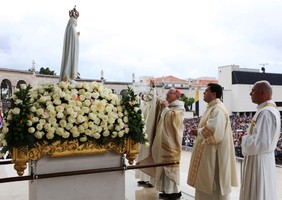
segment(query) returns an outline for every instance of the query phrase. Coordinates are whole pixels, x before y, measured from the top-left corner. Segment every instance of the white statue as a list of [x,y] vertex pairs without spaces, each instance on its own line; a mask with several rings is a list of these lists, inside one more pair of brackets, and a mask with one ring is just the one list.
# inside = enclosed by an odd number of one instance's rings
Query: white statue
[[69,15],[70,19],[69,20],[65,31],[64,42],[62,57],[61,66],[60,77],[60,81],[70,81],[76,79],[78,75],[78,67],[79,47],[79,38],[80,32],[76,32],[77,20],[78,16],[79,18],[79,13],[76,9],[75,5],[74,9],[69,11]]

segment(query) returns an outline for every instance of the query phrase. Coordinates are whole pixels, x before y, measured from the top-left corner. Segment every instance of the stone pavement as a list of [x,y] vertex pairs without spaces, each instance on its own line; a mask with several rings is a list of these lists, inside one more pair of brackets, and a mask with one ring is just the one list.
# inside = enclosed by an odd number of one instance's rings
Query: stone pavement
[[[153,188],[148,188],[138,187],[137,183],[138,179],[135,179],[135,170],[129,170],[125,172],[126,187],[126,200],[158,200],[158,192]],[[0,200],[29,200],[28,187],[28,181],[19,181],[21,182],[0,183]],[[194,200],[194,189],[186,184],[187,174],[190,160],[191,152],[184,150],[182,152],[180,168],[181,172],[180,177],[180,190],[182,191],[182,195],[181,200]],[[6,165],[4,166],[0,166],[0,178],[16,176],[16,172],[13,168],[13,165]],[[282,189],[281,191],[282,183],[282,167],[276,167],[277,171],[277,192],[278,200],[282,200]],[[231,196],[231,200],[239,200],[239,191],[240,191],[239,187],[234,187]],[[240,161],[237,164],[238,178],[240,182]]]

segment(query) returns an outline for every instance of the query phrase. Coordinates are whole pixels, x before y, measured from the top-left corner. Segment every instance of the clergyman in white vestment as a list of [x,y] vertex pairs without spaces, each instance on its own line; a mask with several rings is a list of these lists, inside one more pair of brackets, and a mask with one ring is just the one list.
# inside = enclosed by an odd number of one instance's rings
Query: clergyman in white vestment
[[[155,138],[152,145],[152,156],[155,163],[170,162],[180,162],[182,146],[181,147],[183,132],[183,121],[185,108],[184,107],[184,102],[179,100],[181,93],[178,89],[170,88],[166,95],[166,101],[160,102],[163,109],[160,113],[159,119],[157,122],[156,133]],[[156,167],[154,176],[156,189],[161,192],[164,192],[159,194],[160,198],[173,199],[177,199],[181,197],[181,193],[178,188],[179,182],[180,170],[179,165],[170,165],[168,166],[160,167]]]
[[79,38],[78,38],[80,33],[76,31],[77,21],[78,16],[79,18],[79,12],[78,12],[75,7],[74,9],[69,11],[69,14],[70,18],[67,25],[65,32],[62,57],[61,66],[60,77],[60,81],[67,81],[76,79],[78,74],[78,68],[79,48]]
[[[145,123],[145,130],[147,135],[148,143],[149,141],[149,146],[143,145],[140,146],[139,153],[136,159],[136,164],[138,165],[142,164],[143,161],[147,159],[151,156],[151,147],[154,139],[155,133],[155,126],[157,107],[157,98],[156,89],[154,85],[153,85],[150,90],[149,92],[142,94],[142,102],[143,106],[141,107]],[[139,185],[147,187],[153,187],[154,183],[154,181],[153,177],[145,173],[141,170],[137,169],[135,172],[135,177],[141,179],[138,182]]]
[[195,200],[230,200],[230,195],[232,186],[238,186],[237,177],[236,165],[232,132],[228,113],[224,105],[220,99],[222,96],[222,87],[217,84],[208,84],[208,86],[204,93],[204,101],[208,103],[207,109],[201,118],[198,129],[192,129],[190,133],[196,137],[193,148],[188,175],[187,184],[195,188]]
[[280,114],[272,98],[272,88],[268,81],[258,81],[254,85],[250,94],[253,103],[258,104],[257,111],[252,120],[249,128],[247,134],[242,137],[242,152],[244,156],[243,173],[243,177],[240,194],[240,200],[277,200],[276,187],[276,180],[275,157],[274,153],[280,134],[281,123]]

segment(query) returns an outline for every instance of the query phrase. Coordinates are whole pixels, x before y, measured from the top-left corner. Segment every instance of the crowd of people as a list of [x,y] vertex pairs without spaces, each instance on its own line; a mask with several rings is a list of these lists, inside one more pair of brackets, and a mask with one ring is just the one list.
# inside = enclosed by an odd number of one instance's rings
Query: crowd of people
[[[231,125],[233,136],[234,141],[235,153],[237,157],[243,157],[241,147],[241,139],[243,135],[245,135],[248,128],[251,122],[252,117],[244,115],[240,116],[236,115],[231,115],[230,118]],[[190,147],[193,147],[195,137],[191,135],[191,131],[194,127],[198,127],[199,122],[201,118],[197,117],[195,118],[185,118],[184,121],[184,129],[183,136],[182,145]],[[275,152],[276,164],[278,164],[282,165],[282,128],[281,126],[281,131],[280,138],[279,138]]]

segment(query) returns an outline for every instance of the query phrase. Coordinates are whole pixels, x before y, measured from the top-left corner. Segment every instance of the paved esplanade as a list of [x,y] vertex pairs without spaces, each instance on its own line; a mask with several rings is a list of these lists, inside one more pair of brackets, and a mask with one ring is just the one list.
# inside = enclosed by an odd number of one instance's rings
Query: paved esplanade
[[[137,182],[138,181],[135,177],[134,170],[129,170],[125,172],[126,178],[126,200],[155,200],[159,199],[158,196],[158,192],[153,188],[148,188],[138,187]],[[28,181],[19,181],[21,182],[0,183],[0,200],[29,200],[28,191]],[[183,150],[181,158],[181,165],[180,170],[181,168],[180,181],[180,190],[182,191],[182,195],[181,200],[194,200],[194,189],[186,184],[187,175],[190,159],[191,152]],[[5,165],[0,167],[0,178],[10,177],[12,176],[16,176],[16,172],[13,168],[13,165]],[[277,195],[278,199],[282,200],[282,167],[277,167]],[[239,187],[233,188],[233,189],[231,196],[231,200],[239,200]],[[240,176],[240,162],[237,163],[238,176]],[[240,180],[240,177],[237,178]]]

